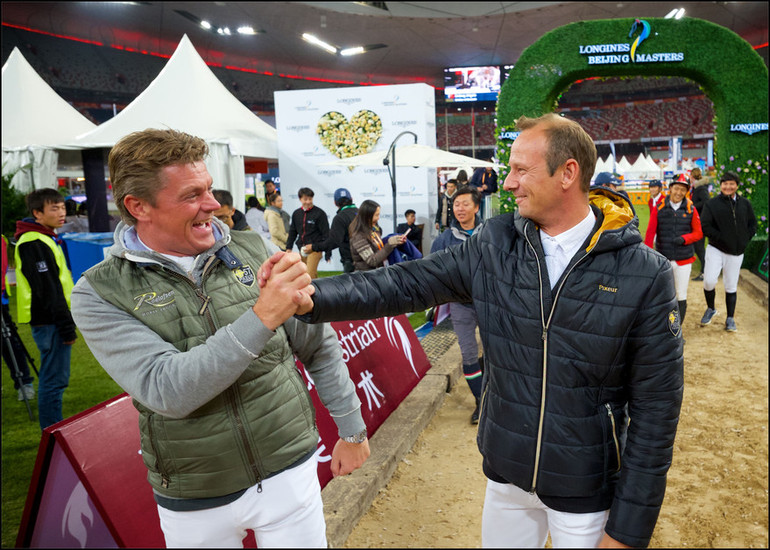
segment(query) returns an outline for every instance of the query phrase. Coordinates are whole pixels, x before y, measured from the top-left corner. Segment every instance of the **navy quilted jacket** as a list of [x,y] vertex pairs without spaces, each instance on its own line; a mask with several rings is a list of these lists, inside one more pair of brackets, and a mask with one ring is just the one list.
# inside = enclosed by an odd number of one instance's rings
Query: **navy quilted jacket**
[[606,532],[615,539],[632,546],[648,545],[663,500],[682,397],[683,381],[682,341],[672,272],[667,259],[643,244],[631,203],[610,190],[591,190],[590,199],[597,221],[594,232],[551,290],[538,231],[534,223],[513,213],[492,218],[466,242],[417,260],[365,273],[317,279],[314,311],[306,317],[311,322],[368,318],[420,310],[449,301],[472,302],[477,312],[485,353],[484,394],[477,440],[488,476],[536,493],[551,507],[580,513],[610,508]]

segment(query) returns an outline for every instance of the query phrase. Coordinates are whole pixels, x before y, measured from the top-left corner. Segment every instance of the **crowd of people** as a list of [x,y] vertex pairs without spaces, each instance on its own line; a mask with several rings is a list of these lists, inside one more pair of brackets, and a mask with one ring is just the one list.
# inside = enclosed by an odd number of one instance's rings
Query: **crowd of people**
[[[434,224],[439,233],[423,258],[424,226],[410,208],[393,234],[385,235],[379,225],[381,206],[368,198],[357,206],[348,188],[334,191],[334,217],[314,204],[314,189],[303,187],[296,193],[301,206],[289,214],[273,181],[265,183],[265,204],[250,196],[240,211],[227,190],[215,188],[204,163],[208,150],[204,140],[176,130],[146,130],[125,136],[109,152],[110,179],[121,219],[106,258],[74,282],[58,232],[69,220],[64,198],[55,190],[40,189],[27,195],[28,217],[18,221],[15,238],[16,322],[29,324],[41,358],[37,394],[22,349],[3,347],[4,360],[17,366],[13,380],[20,399],[37,399],[41,430],[62,420],[62,398],[69,381],[71,349],[79,331],[98,362],[133,399],[139,414],[142,453],[167,546],[240,545],[247,528],[254,531],[258,546],[326,547],[323,507],[316,471],[318,435],[310,398],[294,363],[295,355],[305,365],[339,430],[331,461],[332,475],[345,475],[361,467],[370,452],[361,405],[329,321],[364,319],[424,310],[447,302],[461,354],[463,375],[476,403],[469,421],[478,425],[478,443],[488,481],[482,519],[482,546],[543,546],[550,535],[553,546],[647,546],[663,499],[683,390],[683,326],[693,265],[698,261],[708,307],[699,324],[706,326],[716,317],[715,290],[720,273],[725,284],[726,330],[734,333],[737,286],[744,250],[758,227],[750,202],[739,194],[740,176],[728,170],[719,177],[720,192],[712,198],[700,170],[649,184],[650,221],[643,236],[629,198],[613,174],[600,173],[592,184],[597,151],[592,140],[577,123],[555,115],[520,119],[503,188],[515,195],[517,212],[489,218],[481,211],[484,197],[498,192],[497,174],[490,168],[458,173],[440,194]],[[338,250],[344,274],[318,278],[318,265]],[[3,286],[3,323],[14,323]]]

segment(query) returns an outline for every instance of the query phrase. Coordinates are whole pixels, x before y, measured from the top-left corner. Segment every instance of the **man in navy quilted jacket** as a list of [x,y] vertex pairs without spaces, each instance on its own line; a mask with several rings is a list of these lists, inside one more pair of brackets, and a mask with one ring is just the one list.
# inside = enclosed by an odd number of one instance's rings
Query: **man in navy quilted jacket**
[[[418,260],[373,271],[315,280],[312,310],[299,318],[311,322],[368,318],[420,310],[446,302],[466,302],[475,308],[485,354],[481,408],[477,441],[488,481],[482,520],[483,547],[543,547],[550,533],[553,547],[647,547],[663,501],[681,404],[683,385],[682,338],[672,268],[664,256],[644,245],[629,198],[611,189],[589,186],[596,162],[596,146],[579,124],[551,113],[535,119],[523,117],[516,122],[520,133],[510,148],[510,170],[503,187],[514,194],[519,211],[491,218],[466,241]],[[267,262],[257,278],[266,280],[274,264]]]

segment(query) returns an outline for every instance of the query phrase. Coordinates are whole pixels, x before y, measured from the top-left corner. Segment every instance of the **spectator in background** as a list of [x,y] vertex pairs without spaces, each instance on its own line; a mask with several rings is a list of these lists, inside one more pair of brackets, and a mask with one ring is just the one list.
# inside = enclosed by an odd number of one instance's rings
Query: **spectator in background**
[[[696,167],[690,172],[691,198],[693,203],[699,215],[702,216],[704,206],[710,198],[709,185],[709,179],[702,177],[702,173],[700,168]],[[695,281],[703,281],[703,277],[705,262],[705,238],[701,238],[700,240],[694,243],[695,254],[700,262],[700,273],[691,280]]]
[[612,190],[624,196],[625,198],[630,200],[628,195],[624,189],[622,189],[622,181],[614,174],[607,172],[601,172],[595,177],[594,185],[604,187]]
[[[11,374],[19,401],[25,400],[31,400],[35,398],[35,392],[33,384],[34,380],[30,372],[23,343],[19,338],[17,331],[10,312],[8,295],[6,289],[6,275],[8,267],[7,254],[7,238],[2,234],[2,317],[4,325],[9,331],[9,347],[4,340],[2,348],[2,356]],[[18,371],[18,379],[14,368],[14,361]]]
[[397,224],[396,233],[401,234],[406,234],[408,240],[422,253],[422,230],[419,226],[415,224],[416,218],[416,212],[409,208],[405,213],[406,223]]
[[327,215],[323,210],[313,204],[314,193],[312,189],[305,187],[299,189],[298,194],[301,206],[292,213],[286,248],[290,252],[295,243],[300,250],[302,261],[306,264],[311,278],[317,278],[317,268],[322,256],[321,252],[310,251],[306,252],[303,247],[317,243],[325,242],[328,237],[329,227]]
[[692,265],[695,260],[693,243],[703,238],[699,215],[692,202],[687,196],[690,187],[688,177],[684,174],[679,174],[669,185],[669,195],[663,199],[651,213],[645,237],[645,244],[663,254],[670,262],[673,274],[678,303],[680,324],[684,322],[687,308],[687,293]]
[[17,222],[15,237],[17,241],[15,252],[17,291],[17,322],[30,324],[33,338],[40,352],[40,362],[38,389],[38,413],[41,430],[62,420],[62,406],[63,394],[69,382],[71,350],[77,337],[76,328],[70,312],[70,298],[73,286],[73,281],[61,246],[62,242],[55,232],[65,222],[66,210],[63,197],[55,189],[45,188],[31,192],[26,199],[31,218],[25,218]]
[[[481,194],[481,201],[480,214],[483,219],[489,214],[485,212],[485,198],[491,195],[498,192],[498,176],[492,167],[480,167],[475,170],[470,180],[470,184],[479,190]],[[487,160],[493,162],[492,157]]]
[[727,316],[725,326],[725,331],[736,332],[737,328],[734,318],[737,299],[737,288],[744,251],[757,229],[757,221],[750,201],[736,193],[740,182],[738,175],[731,171],[726,171],[720,178],[720,194],[706,202],[703,211],[702,225],[704,235],[710,240],[706,248],[703,288],[708,307],[701,320],[701,325],[705,326],[711,323],[713,317],[718,313],[715,307],[715,288],[721,271],[723,278]]
[[276,191],[268,196],[268,206],[265,210],[265,219],[268,225],[271,237],[271,241],[282,250],[286,250],[290,221],[290,216],[282,209],[283,201],[280,191]]
[[453,213],[453,201],[457,190],[458,182],[454,179],[450,179],[446,184],[446,190],[439,198],[438,208],[435,221],[435,228],[442,231],[451,226],[453,221],[455,220]]
[[276,187],[272,179],[265,180],[264,187],[266,204],[269,204],[269,196],[277,191]]
[[349,228],[358,213],[358,207],[353,203],[351,193],[346,188],[338,188],[334,193],[334,202],[338,209],[332,222],[328,237],[324,242],[305,245],[302,250],[306,253],[315,252],[325,252],[327,262],[331,257],[331,251],[338,247],[344,273],[349,273],[354,271],[353,261],[350,246]]
[[464,185],[468,185],[469,181],[467,173],[465,170],[461,169],[462,170],[459,170],[455,178],[457,183],[457,187]]
[[258,233],[267,240],[270,240],[270,235],[269,228],[265,219],[264,213],[265,209],[255,196],[250,196],[247,201],[246,222],[250,228]]
[[69,217],[77,215],[78,205],[77,201],[71,198],[65,200],[66,217],[69,218]]
[[662,192],[662,183],[658,180],[651,180],[648,185],[649,196],[648,203],[648,207],[651,213],[656,208],[659,203],[666,195]]
[[79,204],[74,199],[67,199],[65,202],[65,206],[67,213],[64,224],[58,229],[57,233],[60,234],[71,232],[89,232],[89,224],[87,212],[87,208],[85,206],[85,201]]
[[[456,302],[450,302],[449,307],[453,329],[456,334],[462,357],[462,368],[465,379],[475,399],[475,407],[470,419],[471,424],[478,424],[482,384],[482,369],[483,359],[479,357],[479,351],[476,336],[476,331],[478,324],[477,314],[472,304]],[[471,237],[482,225],[482,221],[478,213],[480,208],[481,194],[476,187],[470,185],[459,187],[454,199],[454,210],[457,222],[451,227],[445,230],[432,244],[431,253],[440,251],[446,248],[460,245]]]
[[385,244],[382,240],[382,231],[378,224],[380,213],[380,205],[373,200],[365,200],[359,208],[358,214],[349,227],[350,245],[355,271],[367,271],[386,265],[387,256],[399,245],[407,239],[402,235],[392,235]]
[[230,229],[239,230],[251,230],[243,213],[234,208],[232,195],[228,190],[216,189],[211,191],[216,201],[220,203],[220,208],[211,213],[226,224]]

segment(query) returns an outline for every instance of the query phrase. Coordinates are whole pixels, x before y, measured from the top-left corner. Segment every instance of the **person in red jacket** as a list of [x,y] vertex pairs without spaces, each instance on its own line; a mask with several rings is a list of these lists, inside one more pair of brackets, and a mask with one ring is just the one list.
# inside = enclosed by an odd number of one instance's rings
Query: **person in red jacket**
[[651,180],[648,185],[649,194],[648,205],[650,212],[657,207],[661,200],[665,198],[665,194],[662,190],[662,183],[658,180]]
[[680,174],[669,184],[669,195],[659,202],[656,208],[652,209],[644,243],[657,250],[669,260],[673,270],[680,316],[680,323],[684,322],[687,306],[687,292],[692,266],[696,258],[693,244],[703,238],[699,215],[692,202],[687,196],[690,189],[690,182],[686,174]]

